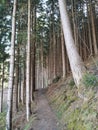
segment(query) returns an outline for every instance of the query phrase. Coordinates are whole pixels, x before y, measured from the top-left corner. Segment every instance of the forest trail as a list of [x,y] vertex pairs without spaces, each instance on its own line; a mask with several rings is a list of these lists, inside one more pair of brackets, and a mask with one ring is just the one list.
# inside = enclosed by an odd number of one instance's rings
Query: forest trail
[[36,109],[37,119],[33,122],[32,127],[34,127],[30,130],[62,130],[62,129],[58,127],[60,127],[56,117],[51,108],[49,105],[47,98],[45,95],[45,90],[41,90],[37,91],[35,95],[35,99],[37,104],[37,109],[36,107],[37,111]]

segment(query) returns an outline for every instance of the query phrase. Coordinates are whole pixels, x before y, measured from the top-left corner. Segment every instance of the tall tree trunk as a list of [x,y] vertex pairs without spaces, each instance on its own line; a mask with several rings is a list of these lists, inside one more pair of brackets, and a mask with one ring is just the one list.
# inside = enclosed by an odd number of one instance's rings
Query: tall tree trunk
[[87,58],[87,52],[86,47],[87,49],[86,40],[86,36],[85,25],[83,21],[83,60],[85,61]]
[[16,73],[15,78],[15,83],[13,91],[13,112],[17,112],[18,110],[18,91],[19,77],[19,44],[18,42],[17,50],[16,54],[17,52],[16,57],[16,64],[15,69]]
[[42,77],[41,82],[41,88],[44,88],[44,80],[43,82],[44,75],[43,62],[43,42],[41,40],[41,79]]
[[8,109],[7,108],[6,122],[6,130],[11,130],[12,128],[12,103],[13,91],[13,87],[14,73],[14,61],[15,55],[14,57],[15,45],[15,22],[16,18],[15,20],[16,14],[16,6],[17,0],[14,0],[13,6],[13,10],[12,23],[12,32],[11,43],[11,47],[10,62],[10,67],[9,78],[8,93],[7,107]]
[[[34,39],[33,40],[35,40],[33,41],[33,86],[32,87],[33,87],[33,92],[35,91],[36,88],[36,84],[35,84],[35,64],[37,63],[35,61],[36,60],[36,56],[35,55],[36,54],[36,3],[35,3],[35,7],[34,7],[34,20],[33,20],[33,30],[34,30],[34,34],[33,35],[34,35]],[[33,96],[33,95],[32,96]],[[33,98],[33,97],[32,98]]]
[[72,18],[73,22],[72,20],[73,24],[73,31],[75,44],[78,50],[78,45],[77,38],[78,36],[77,35],[78,33],[77,32],[75,20],[76,18],[75,14],[76,12],[75,13],[76,8],[74,7],[76,7],[75,2],[74,0],[71,0],[72,8]]
[[[32,91],[34,92],[36,90],[35,77],[35,52],[36,48],[35,45],[35,41],[34,39],[33,48],[33,67],[32,65],[33,69],[32,67],[33,71],[33,74],[32,72],[33,76],[33,82],[32,87],[33,87]],[[33,99],[33,94],[32,97]]]
[[95,23],[94,20],[94,14],[92,9],[91,0],[90,1],[90,9],[91,19],[92,31],[93,40],[94,52],[96,56],[98,52],[97,44],[96,35]]
[[28,34],[27,47],[27,57],[26,64],[27,62],[26,66],[27,64],[26,69],[26,115],[27,121],[29,121],[30,113],[30,34],[31,36],[30,31],[30,11],[31,13],[30,8],[31,10],[30,3],[31,3],[30,0],[28,0]]
[[[37,89],[41,88],[39,87],[40,85],[40,51],[38,51],[37,66],[37,81],[36,79]],[[38,47],[39,49],[39,46]]]
[[57,78],[56,77],[56,38],[55,29],[53,25],[53,79]]
[[91,57],[93,55],[93,51],[92,42],[91,31],[90,20],[89,7],[86,1],[87,11],[88,17],[87,21],[88,25],[88,37],[89,41],[88,39],[89,42],[90,54]]
[[52,45],[51,32],[49,32],[49,77],[48,75],[49,84],[53,83],[52,82]]
[[21,71],[21,67],[19,67],[19,76],[18,74],[19,78],[19,82],[18,86],[19,84],[18,88],[18,92],[19,90],[18,94],[19,96],[18,95],[19,99],[19,103],[21,103],[22,99],[21,101],[21,75],[22,77],[21,73],[22,69]]
[[4,61],[3,59],[3,63],[2,74],[2,85],[1,89],[2,87],[1,94],[1,107],[0,112],[3,112],[3,95],[4,83]]
[[[23,79],[21,82],[21,100],[22,106],[24,104],[23,100],[24,96],[23,91],[24,93],[24,88]],[[23,73],[23,70],[22,71]]]
[[62,24],[64,33],[65,43],[67,51],[68,56],[70,63],[71,68],[74,80],[77,87],[79,87],[79,86],[81,82],[82,77],[83,75],[86,71],[85,67],[81,58],[78,53],[75,45],[74,42],[71,29],[69,20],[66,7],[66,4],[64,0],[59,0],[59,5],[61,17]]
[[[23,76],[23,104],[25,104],[26,100],[26,62],[24,59],[24,64],[23,69],[24,71]],[[26,59],[26,47],[25,45],[24,58],[25,59]]]
[[62,68],[63,72],[63,79],[66,75],[66,71],[65,64],[65,53],[64,40],[63,30],[61,28],[61,40],[62,52],[62,66],[63,70]]

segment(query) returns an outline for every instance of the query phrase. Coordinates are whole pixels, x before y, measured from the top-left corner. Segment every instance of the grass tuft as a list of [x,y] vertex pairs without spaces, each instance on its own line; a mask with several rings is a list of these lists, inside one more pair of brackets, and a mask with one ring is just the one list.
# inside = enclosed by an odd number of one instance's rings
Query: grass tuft
[[84,85],[88,88],[89,87],[94,87],[98,84],[98,80],[95,75],[87,73],[83,76],[83,77],[82,81]]

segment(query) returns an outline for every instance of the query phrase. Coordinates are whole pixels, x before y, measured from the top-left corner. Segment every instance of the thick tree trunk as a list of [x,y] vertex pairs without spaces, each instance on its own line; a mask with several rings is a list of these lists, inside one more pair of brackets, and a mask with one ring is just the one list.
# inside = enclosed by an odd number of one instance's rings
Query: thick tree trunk
[[75,3],[75,1],[73,0],[71,0],[72,8],[72,18],[73,22],[72,20],[73,24],[73,31],[75,44],[78,50],[78,44],[77,40],[78,34],[77,36],[78,33],[76,27],[75,18],[76,20],[75,12],[76,14],[75,10],[76,10],[75,6],[76,8]]
[[15,55],[14,57],[15,45],[15,23],[16,9],[16,4],[17,0],[14,0],[13,6],[13,10],[12,23],[12,32],[11,43],[11,47],[10,62],[10,67],[9,78],[8,93],[7,107],[8,109],[7,108],[6,122],[6,130],[11,130],[12,128],[12,103],[13,91],[13,87],[14,73],[14,63]]
[[64,33],[65,43],[67,51],[68,56],[70,63],[71,68],[74,80],[77,87],[79,87],[79,85],[80,85],[83,74],[87,71],[86,70],[85,68],[82,60],[78,53],[75,45],[74,42],[71,29],[69,20],[66,7],[66,4],[64,0],[59,0],[59,5],[61,17],[62,24]]

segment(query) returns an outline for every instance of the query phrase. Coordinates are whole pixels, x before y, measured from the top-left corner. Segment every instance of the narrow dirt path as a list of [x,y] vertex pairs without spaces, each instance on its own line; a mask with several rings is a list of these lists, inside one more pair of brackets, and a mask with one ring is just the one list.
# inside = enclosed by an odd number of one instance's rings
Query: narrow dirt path
[[34,127],[30,130],[62,130],[59,128],[59,124],[56,117],[48,103],[47,99],[45,95],[45,91],[43,90],[39,90],[36,94],[37,109],[37,119],[33,122],[32,127]]

